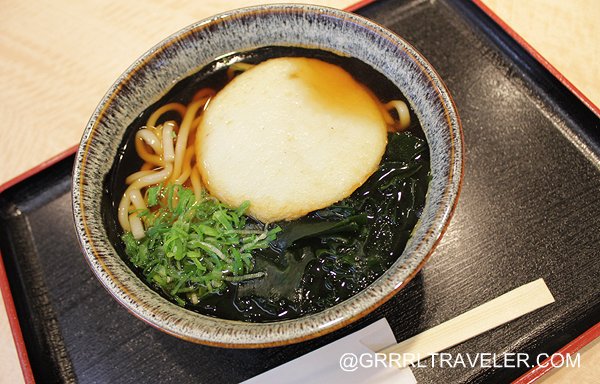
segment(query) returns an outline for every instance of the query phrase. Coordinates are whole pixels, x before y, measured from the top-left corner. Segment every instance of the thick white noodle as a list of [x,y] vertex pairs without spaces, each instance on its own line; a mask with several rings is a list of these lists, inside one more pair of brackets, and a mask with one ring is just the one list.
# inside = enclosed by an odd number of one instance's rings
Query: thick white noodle
[[160,154],[162,151],[160,140],[158,138],[152,131],[144,127],[136,133],[136,138],[141,138],[145,143],[151,147],[155,154]]
[[171,176],[173,169],[173,163],[170,162],[166,164],[164,169],[157,171],[152,174],[147,175],[140,178],[134,183],[129,187],[135,186],[139,189],[150,185],[157,184],[161,183],[165,181]]
[[174,122],[170,121],[164,124],[162,133],[163,145],[162,144],[163,150],[163,158],[166,163],[175,161],[175,152],[173,142],[173,130],[175,126]]
[[120,201],[118,208],[118,219],[119,223],[123,229],[123,230],[127,232],[131,230],[129,219],[129,208],[131,203],[129,197],[128,191],[126,191]]
[[389,102],[384,106],[388,109],[394,108],[397,112],[399,119],[399,124],[400,130],[404,130],[409,127],[410,123],[410,113],[408,107],[404,101],[398,100],[393,100]]
[[132,203],[131,198],[132,191],[136,191],[141,194],[140,189],[147,186],[160,183],[166,180],[170,177],[173,170],[173,163],[170,162],[166,164],[165,168],[159,171],[155,171],[151,174],[141,177],[128,187],[123,195],[118,208],[118,219],[119,223],[124,230],[125,231],[131,231],[130,218],[129,211],[131,203]]
[[143,224],[140,218],[137,213],[133,213],[128,216],[131,232],[134,238],[138,240],[143,238],[145,236],[145,232]]
[[196,201],[200,201],[201,197],[202,185],[201,183],[199,174],[196,166],[193,166],[192,171],[190,177],[191,184],[194,192],[195,198]]
[[157,171],[155,170],[146,170],[142,171],[139,171],[132,174],[127,177],[125,181],[127,185],[128,185],[136,181],[142,177],[153,173]]
[[129,191],[129,198],[134,207],[138,210],[142,210],[147,208],[143,197],[141,193],[140,189],[134,189]]
[[192,124],[199,109],[205,105],[206,100],[199,100],[194,102],[189,106],[187,111],[180,126],[180,129],[177,136],[175,151],[174,173],[177,177],[180,175],[182,168],[185,152],[187,148],[188,135]]

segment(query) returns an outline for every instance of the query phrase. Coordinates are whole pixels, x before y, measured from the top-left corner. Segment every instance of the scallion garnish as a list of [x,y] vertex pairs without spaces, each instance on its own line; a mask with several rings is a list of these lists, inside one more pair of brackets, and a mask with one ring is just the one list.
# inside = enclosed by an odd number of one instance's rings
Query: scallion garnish
[[206,194],[197,202],[193,191],[180,185],[168,185],[147,188],[147,199],[150,210],[146,210],[141,217],[145,221],[147,230],[144,238],[137,241],[129,231],[122,236],[127,256],[132,264],[139,268],[146,280],[180,305],[188,303],[195,304],[203,297],[209,294],[221,292],[225,287],[225,282],[239,282],[264,276],[264,272],[254,271],[254,259],[252,255],[253,250],[267,248],[281,228],[277,226],[272,228],[249,223],[245,214],[251,202],[245,202],[236,208],[231,208]]

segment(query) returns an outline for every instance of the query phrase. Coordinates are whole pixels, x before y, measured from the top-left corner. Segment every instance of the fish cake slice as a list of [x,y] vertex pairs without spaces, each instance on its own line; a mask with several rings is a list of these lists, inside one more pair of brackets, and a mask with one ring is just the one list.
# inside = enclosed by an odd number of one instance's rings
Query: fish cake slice
[[326,207],[350,195],[377,169],[387,145],[386,125],[377,102],[366,88],[339,66],[309,58],[275,58],[259,64],[236,77],[218,93],[208,105],[197,132],[196,149],[197,163],[204,183],[210,194],[232,206],[238,206],[246,200],[251,202],[248,214],[263,222],[273,222],[298,218],[312,211]]

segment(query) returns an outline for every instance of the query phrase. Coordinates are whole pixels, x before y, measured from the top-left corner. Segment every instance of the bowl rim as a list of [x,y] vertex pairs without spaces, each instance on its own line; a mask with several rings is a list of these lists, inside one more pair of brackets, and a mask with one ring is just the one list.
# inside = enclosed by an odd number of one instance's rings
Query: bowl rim
[[[463,181],[464,165],[464,140],[461,123],[453,100],[446,86],[430,63],[411,45],[392,31],[364,17],[344,11],[328,7],[300,4],[269,4],[242,8],[221,13],[192,24],[161,41],[145,53],[123,72],[102,99],[89,120],[77,152],[73,173],[72,201],[75,224],[79,241],[87,263],[108,292],[133,315],[157,329],[185,340],[212,346],[235,348],[258,348],[284,345],[312,339],[341,328],[365,316],[383,304],[404,287],[418,273],[435,249],[446,230],[456,208]],[[419,244],[429,241],[428,249],[422,250],[418,264],[400,281],[360,311],[346,314],[321,326],[305,329],[301,325],[309,320],[327,318],[322,314],[329,313],[332,309],[346,305],[378,282],[390,272],[391,267],[369,286],[341,303],[317,313],[279,322],[254,323],[213,318],[179,307],[155,293],[157,299],[164,301],[163,305],[172,309],[173,314],[183,310],[200,320],[213,323],[226,324],[230,327],[256,328],[265,329],[284,326],[288,330],[295,328],[296,333],[281,333],[264,342],[254,337],[246,337],[219,332],[208,336],[190,335],[189,330],[163,316],[157,316],[148,305],[131,293],[103,262],[93,244],[95,239],[86,223],[85,217],[83,180],[85,176],[87,154],[99,121],[104,118],[107,108],[118,96],[123,86],[136,72],[141,70],[164,49],[189,37],[192,33],[229,20],[270,12],[288,13],[305,12],[343,19],[371,30],[408,54],[426,75],[442,106],[450,137],[449,170],[448,180],[444,186],[443,196],[447,197],[435,212],[435,219]],[[113,248],[113,256],[121,258]],[[418,254],[419,246],[413,253]]]

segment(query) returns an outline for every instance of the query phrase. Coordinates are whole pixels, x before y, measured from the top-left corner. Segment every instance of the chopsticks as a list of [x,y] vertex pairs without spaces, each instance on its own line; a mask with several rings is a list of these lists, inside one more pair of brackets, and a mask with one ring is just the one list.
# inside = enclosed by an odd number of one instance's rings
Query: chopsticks
[[404,367],[442,351],[524,315],[551,303],[555,301],[543,279],[539,279],[519,287],[445,322],[408,339],[379,351],[387,355],[389,361],[400,367]]

